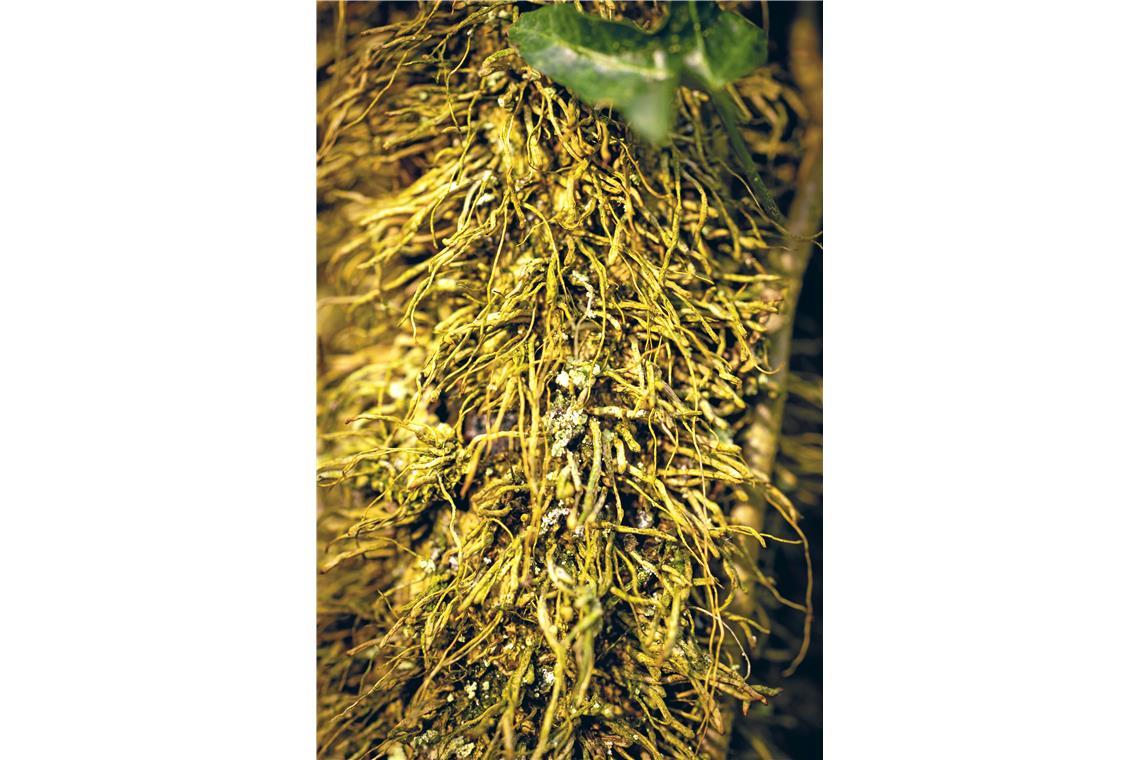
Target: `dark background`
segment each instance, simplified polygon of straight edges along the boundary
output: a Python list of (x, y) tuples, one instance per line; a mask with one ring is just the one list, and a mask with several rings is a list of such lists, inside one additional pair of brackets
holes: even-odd
[[(815, 582), (813, 596), (815, 615), (808, 655), (794, 675), (785, 679), (779, 677), (779, 668), (772, 668), (772, 681), (786, 689), (760, 721), (760, 731), (775, 757), (785, 760), (815, 760), (822, 757), (823, 717), (823, 619), (822, 588), (823, 522), (822, 477), (817, 477), (811, 485), (813, 499), (793, 498), (793, 503), (803, 516), (801, 526), (810, 543)], [(806, 272), (795, 316), (791, 371), (802, 378), (821, 378), (823, 374), (823, 333), (822, 292), (823, 284), (822, 249), (816, 246)], [(770, 60), (787, 70), (789, 36), (792, 24), (801, 13), (812, 16), (822, 36), (822, 2), (770, 2), (768, 6)], [(789, 598), (802, 598), (805, 588), (802, 556), (793, 551), (779, 555), (772, 569)], [(823, 433), (822, 410), (807, 410), (790, 398), (783, 425), (785, 433)], [(755, 23), (763, 23), (762, 10), (759, 3), (750, 3), (739, 9)], [(752, 748), (734, 745), (733, 758), (756, 758)], [(786, 213), (790, 196), (780, 199)], [(777, 464), (789, 464), (781, 457)]]

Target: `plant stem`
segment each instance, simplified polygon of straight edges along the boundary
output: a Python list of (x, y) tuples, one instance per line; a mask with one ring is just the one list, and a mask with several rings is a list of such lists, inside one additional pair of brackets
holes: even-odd
[(760, 177), (759, 171), (752, 158), (751, 151), (745, 142), (739, 130), (735, 106), (725, 89), (709, 91), (710, 97), (725, 127), (733, 153), (743, 170), (747, 184), (765, 212), (776, 225), (785, 230), (789, 227), (788, 220), (784, 217), (775, 200)]
[[(819, 54), (819, 30), (815, 16), (809, 13), (797, 20), (793, 26), (791, 43), (792, 73), (804, 96), (810, 115), (804, 138), (805, 153), (797, 177), (797, 190), (787, 219), (773, 217), (773, 221), (786, 227), (791, 244), (782, 249), (773, 249), (766, 263), (773, 272), (780, 275), (786, 284), (784, 309), (771, 327), (773, 335), (769, 355), (770, 364), (779, 368), (771, 378), (768, 395), (756, 404), (753, 421), (744, 434), (745, 458), (754, 472), (770, 478), (777, 454), (787, 390), (793, 322), (804, 275), (813, 249), (812, 239), (819, 227), (822, 217), (822, 64)], [(755, 174), (755, 166), (735, 124), (733, 105), (724, 92), (713, 95), (713, 101), (724, 122), (738, 159)], [(732, 521), (763, 532), (766, 501), (763, 487), (750, 489), (750, 500), (732, 509)], [(721, 756), (726, 758), (736, 707), (725, 704), (722, 714), (726, 729), (723, 739), (726, 752)], [(809, 592), (804, 634), (805, 645), (809, 637), (813, 606)], [(762, 193), (756, 193), (763, 206), (765, 198), (774, 206), (774, 202), (761, 183)], [(755, 548), (750, 543), (746, 549), (753, 564), (757, 560)], [(802, 648), (788, 671), (800, 663), (805, 652)]]
[(786, 395), (794, 317), (804, 275), (814, 247), (812, 241), (822, 218), (822, 67), (818, 52), (818, 31), (810, 17), (796, 21), (792, 31), (792, 72), (808, 106), (810, 115), (803, 140), (805, 150), (796, 181), (797, 189), (787, 221), (791, 244), (773, 249), (766, 263), (772, 272), (781, 276), (786, 286), (784, 307), (776, 323), (770, 326), (773, 335), (769, 351), (769, 363), (778, 369), (769, 379), (769, 399), (758, 405), (754, 434), (748, 436), (753, 452), (749, 463), (759, 471), (770, 474), (775, 460)]

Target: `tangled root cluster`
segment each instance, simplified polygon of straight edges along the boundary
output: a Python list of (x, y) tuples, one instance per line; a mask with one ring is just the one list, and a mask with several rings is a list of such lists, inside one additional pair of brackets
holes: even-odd
[[(784, 284), (765, 268), (767, 252), (781, 241), (732, 173), (725, 140), (703, 95), (682, 90), (672, 144), (663, 150), (643, 146), (609, 111), (591, 109), (526, 66), (510, 48), (505, 33), (519, 12), (512, 2), (328, 7), (319, 95), (320, 568), (318, 653), (320, 754), (345, 758), (709, 757), (723, 744), (732, 714), (779, 691), (753, 681), (751, 665), (770, 636), (767, 608), (806, 609), (783, 596), (752, 558), (771, 542), (797, 543), (794, 509), (763, 473), (750, 466), (737, 442), (769, 374), (766, 333), (783, 300)], [(760, 70), (735, 89), (752, 147), (766, 162), (777, 191), (795, 169), (795, 97), (767, 70)], [(780, 535), (730, 520), (734, 505), (750, 501), (775, 511), (790, 527)], [(648, 3), (592, 8), (650, 26), (663, 13)]]

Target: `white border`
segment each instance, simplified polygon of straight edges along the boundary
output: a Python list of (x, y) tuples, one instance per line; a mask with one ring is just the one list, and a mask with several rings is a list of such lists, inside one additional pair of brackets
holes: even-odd
[[(1138, 394), (1133, 356), (1137, 150), (1135, 13), (1126, 5), (840, 3), (825, 8), (827, 430), (825, 576), (825, 744), (828, 758), (1124, 758), (1135, 754), (1137, 498), (1134, 483)], [(4, 221), (4, 530), (6, 745), (10, 757), (311, 757), (314, 751), (313, 220), (313, 6), (245, 2), (218, 4), (19, 4), (5, 14)]]

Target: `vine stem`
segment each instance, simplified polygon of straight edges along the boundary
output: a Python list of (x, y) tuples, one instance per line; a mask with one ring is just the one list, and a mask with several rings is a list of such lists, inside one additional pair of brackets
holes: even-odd
[[(766, 263), (786, 284), (784, 308), (771, 326), (772, 340), (769, 355), (770, 365), (777, 368), (770, 380), (768, 395), (756, 404), (754, 420), (745, 433), (743, 443), (746, 459), (754, 471), (769, 479), (775, 463), (787, 391), (793, 322), (804, 275), (814, 247), (813, 240), (822, 219), (822, 63), (819, 53), (819, 30), (814, 13), (798, 18), (792, 28), (790, 49), (792, 74), (804, 97), (810, 115), (804, 137), (805, 154), (797, 175), (797, 189), (788, 218), (784, 217), (760, 178), (747, 146), (739, 132), (734, 104), (724, 91), (711, 94), (714, 105), (725, 125), (734, 154), (746, 172), (746, 179), (764, 210), (776, 224), (784, 228), (791, 242), (785, 247), (772, 250)], [(766, 500), (763, 486), (752, 490), (751, 499), (732, 509), (732, 521), (763, 531)], [(809, 582), (803, 647), (785, 674), (797, 667), (806, 652), (813, 612)], [(736, 710), (734, 706), (721, 712), (725, 728), (723, 749), (726, 759)], [(749, 544), (746, 550), (754, 564), (759, 549)]]
[(769, 402), (761, 403), (756, 424), (762, 426), (764, 442), (754, 441), (754, 457), (749, 462), (759, 471), (769, 475), (774, 465), (786, 396), (794, 317), (804, 274), (814, 248), (814, 238), (822, 218), (822, 65), (818, 51), (819, 41), (818, 30), (811, 17), (802, 17), (793, 24), (791, 44), (792, 73), (803, 94), (810, 117), (803, 137), (804, 157), (799, 168), (796, 182), (797, 190), (786, 222), (792, 241), (787, 245), (773, 249), (766, 262), (769, 269), (785, 282), (784, 306), (775, 325), (771, 325), (772, 339), (769, 351), (769, 363), (778, 369), (770, 378)]
[(774, 198), (764, 183), (752, 158), (750, 150), (740, 133), (736, 108), (726, 89), (709, 90), (710, 98), (725, 127), (733, 153), (745, 174), (745, 179), (751, 191), (769, 218), (780, 227), (785, 229), (789, 228), (789, 223), (780, 210)]

